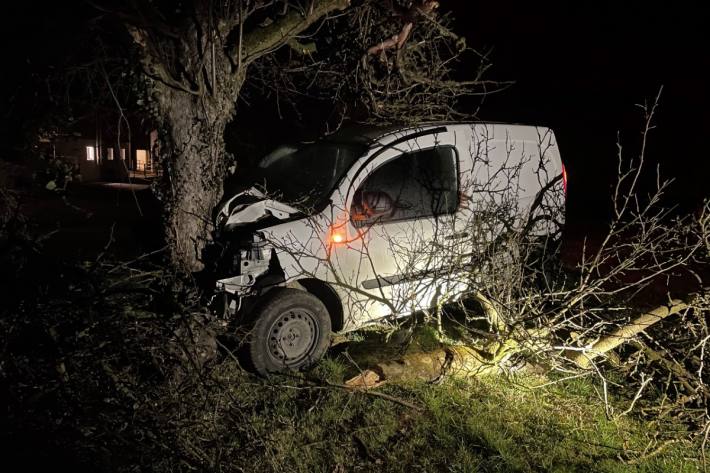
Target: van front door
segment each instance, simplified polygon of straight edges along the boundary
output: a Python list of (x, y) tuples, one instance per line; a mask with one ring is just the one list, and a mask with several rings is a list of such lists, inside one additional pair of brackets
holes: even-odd
[(352, 181), (346, 205), (348, 217), (347, 223), (349, 238), (348, 244), (334, 247), (330, 260), (341, 264), (339, 271), (348, 282), (350, 314), (359, 314), (360, 323), (390, 315), (400, 315), (431, 307), (446, 289), (443, 284), (450, 259), (442, 250), (456, 233), (456, 214), (458, 207), (458, 155), (455, 146), (434, 143), (426, 148), (419, 143), (410, 143), (408, 149), (388, 150)]

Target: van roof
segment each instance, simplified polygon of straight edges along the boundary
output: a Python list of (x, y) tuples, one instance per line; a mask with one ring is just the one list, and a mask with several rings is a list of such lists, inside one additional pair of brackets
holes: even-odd
[(325, 137), (326, 141), (341, 143), (368, 145), (388, 135), (396, 132), (423, 131), (433, 128), (445, 126), (478, 125), (497, 125), (518, 126), (525, 127), (534, 125), (528, 125), (517, 123), (512, 123), (485, 121), (440, 121), (436, 122), (425, 122), (407, 125), (403, 124), (377, 125), (371, 124), (361, 124), (349, 125), (340, 129), (336, 132)]
[(334, 133), (325, 137), (325, 140), (340, 143), (367, 144), (377, 140), (379, 138), (393, 132), (410, 128), (399, 125), (384, 125), (362, 124), (344, 126)]

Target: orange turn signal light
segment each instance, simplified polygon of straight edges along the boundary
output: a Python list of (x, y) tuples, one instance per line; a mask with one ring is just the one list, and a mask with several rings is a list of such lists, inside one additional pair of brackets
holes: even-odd
[(332, 243), (344, 243), (346, 240), (344, 233), (340, 232), (331, 232), (331, 234), (330, 238)]

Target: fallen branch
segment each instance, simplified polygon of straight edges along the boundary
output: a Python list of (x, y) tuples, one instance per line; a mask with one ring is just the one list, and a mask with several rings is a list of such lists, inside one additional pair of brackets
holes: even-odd
[(359, 392), (371, 396), (376, 397), (393, 402), (420, 412), (424, 410), (424, 408), (415, 404), (397, 397), (376, 391), (368, 389), (360, 389), (354, 390), (346, 384), (341, 384), (333, 383), (326, 381), (326, 384), (329, 386), (347, 390), (352, 391)]
[(312, 390), (322, 390), (332, 388), (341, 389), (383, 399), (403, 406), (419, 412), (425, 411), (423, 407), (397, 397), (365, 388), (355, 389), (351, 386), (344, 384), (334, 383), (326, 380), (324, 385), (311, 381), (312, 384), (308, 386), (297, 386), (285, 384), (273, 385), (283, 388), (301, 390), (305, 389)]
[(685, 388), (689, 395), (695, 394), (696, 390), (691, 385), (689, 381), (694, 377), (682, 366), (674, 360), (670, 360), (663, 356), (662, 354), (643, 343), (638, 342), (639, 347), (646, 355), (651, 362), (658, 362), (669, 372), (674, 375), (678, 382)]
[(502, 365), (518, 347), (517, 342), (510, 340), (502, 342), (494, 341), (481, 348), (476, 348), (465, 346), (448, 346), (429, 352), (410, 353), (398, 359), (378, 363), (345, 382), (344, 386), (350, 389), (372, 389), (391, 381), (413, 381), (438, 382), (445, 377), (468, 378), (499, 373)]
[(577, 364), (580, 368), (587, 369), (594, 360), (624, 343), (629, 341), (636, 335), (669, 316), (680, 312), (690, 307), (687, 303), (678, 299), (674, 299), (667, 305), (660, 306), (653, 310), (642, 314), (634, 319), (628, 324), (617, 329), (610, 334), (602, 338), (586, 350), (575, 352), (569, 356), (570, 360)]

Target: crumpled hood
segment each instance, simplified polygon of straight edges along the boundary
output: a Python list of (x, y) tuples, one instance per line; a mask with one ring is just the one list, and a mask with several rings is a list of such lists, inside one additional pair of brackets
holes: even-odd
[(291, 218), (296, 214), (300, 213), (298, 210), (286, 204), (270, 199), (256, 188), (253, 187), (245, 191), (237, 194), (233, 197), (225, 202), (217, 214), (215, 223), (217, 229), (223, 229), (227, 227), (237, 227), (252, 224), (264, 219), (272, 217), (278, 220), (286, 220)]

